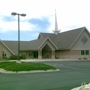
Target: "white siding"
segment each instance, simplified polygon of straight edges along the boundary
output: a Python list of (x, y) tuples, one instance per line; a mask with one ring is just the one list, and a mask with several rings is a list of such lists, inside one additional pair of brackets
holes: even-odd
[[(85, 30), (84, 31), (78, 39), (71, 49), (72, 50), (80, 50), (80, 54), (81, 52), (81, 50), (89, 50), (89, 55), (72, 55), (69, 57), (74, 58), (86, 58), (90, 59), (90, 37), (89, 33)], [(81, 39), (84, 37), (84, 36), (88, 39), (86, 43), (84, 44)]]
[(4, 53), (6, 53), (6, 57), (10, 57), (12, 54), (4, 45), (3, 48)]
[[(71, 50), (90, 50), (90, 36), (89, 35), (85, 30), (79, 38), (74, 45)], [(87, 36), (85, 37), (89, 40), (84, 44), (81, 39), (84, 37), (82, 36)]]

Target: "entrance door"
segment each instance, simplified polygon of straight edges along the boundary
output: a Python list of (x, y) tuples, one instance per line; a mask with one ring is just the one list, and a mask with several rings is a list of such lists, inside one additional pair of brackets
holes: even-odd
[(34, 52), (34, 58), (38, 58), (38, 52), (36, 52), (38, 51)]

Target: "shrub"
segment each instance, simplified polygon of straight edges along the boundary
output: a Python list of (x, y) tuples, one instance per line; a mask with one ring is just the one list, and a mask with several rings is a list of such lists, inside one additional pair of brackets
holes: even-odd
[(79, 58), (77, 59), (81, 60), (83, 59)]
[(23, 53), (20, 57), (20, 59), (26, 59), (26, 57)]
[(18, 60), (18, 56), (16, 55), (12, 55), (11, 57), (10, 55), (10, 60)]
[(6, 60), (9, 60), (9, 58), (7, 57), (3, 58)]
[(82, 58), (85, 60), (87, 60), (87, 58)]

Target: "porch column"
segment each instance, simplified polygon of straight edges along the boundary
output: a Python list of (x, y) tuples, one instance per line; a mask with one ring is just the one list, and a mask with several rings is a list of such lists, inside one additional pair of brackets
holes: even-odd
[(42, 59), (42, 51), (39, 50), (38, 53), (38, 59)]
[(55, 59), (55, 50), (52, 50), (52, 59)]

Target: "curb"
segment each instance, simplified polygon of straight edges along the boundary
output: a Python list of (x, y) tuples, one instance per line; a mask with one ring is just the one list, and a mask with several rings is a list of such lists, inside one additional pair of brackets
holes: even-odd
[(11, 74), (19, 74), (30, 73), (34, 73), (47, 72), (52, 72), (61, 71), (59, 69), (53, 70), (45, 70), (47, 71), (43, 70), (39, 70), (29, 71), (19, 71), (19, 72), (7, 71), (3, 69), (0, 69), (0, 73)]

